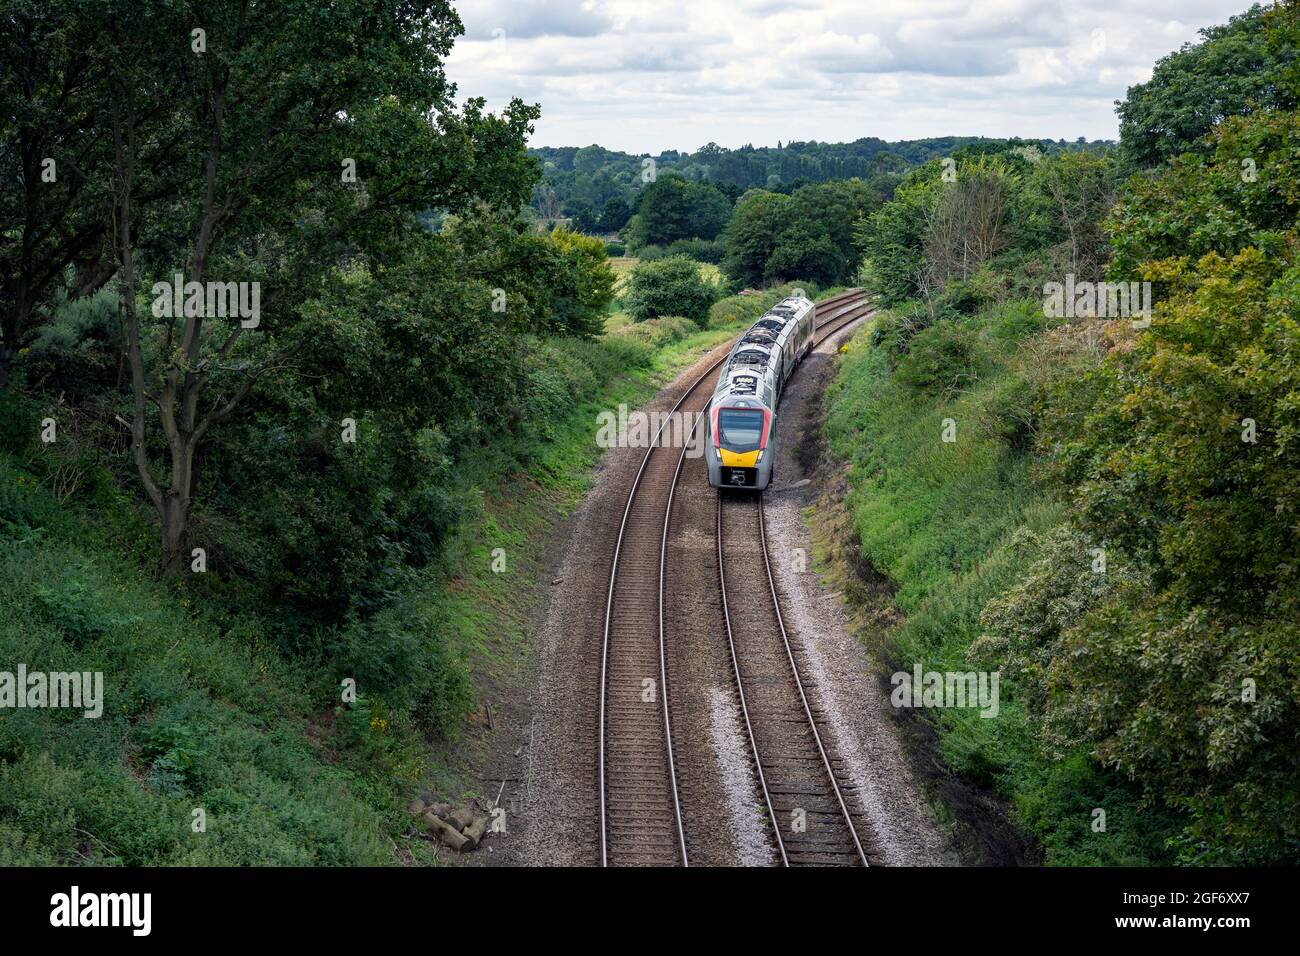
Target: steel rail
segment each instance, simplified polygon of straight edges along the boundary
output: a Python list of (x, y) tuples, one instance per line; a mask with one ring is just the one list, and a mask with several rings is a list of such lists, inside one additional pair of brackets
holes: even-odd
[[(599, 751), (598, 758), (601, 867), (608, 867), (608, 815), (606, 765), (607, 712), (610, 634), (620, 555), (631, 510), (650, 459), (672, 417), (726, 359), (725, 355), (709, 366), (683, 394), (664, 418), (642, 459), (628, 495), (617, 536), (608, 585), (602, 642), (599, 717)], [(660, 691), (664, 710), (665, 739), (679, 846), (684, 867), (689, 865), (684, 834), (671, 733), (671, 722), (666, 676), (666, 643), (663, 619), (663, 588), (667, 535), (671, 512), (671, 504), (686, 452), (685, 446), (670, 487), (661, 542), (659, 584)], [(850, 289), (817, 303), (821, 307), (831, 307), (840, 310), (814, 328), (814, 346), (868, 312), (871, 308), (862, 289)], [(825, 328), (831, 322), (839, 322), (833, 329)], [(848, 300), (859, 299), (844, 306)]]
[(760, 493), (758, 500), (759, 527), (764, 563), (772, 599), (782, 641), (808, 724), (811, 730), (836, 798), (862, 864), (867, 867), (868, 862), (851, 815), (849, 811), (811, 710), (783, 619), (779, 597), (771, 569), (766, 538), (763, 499)]

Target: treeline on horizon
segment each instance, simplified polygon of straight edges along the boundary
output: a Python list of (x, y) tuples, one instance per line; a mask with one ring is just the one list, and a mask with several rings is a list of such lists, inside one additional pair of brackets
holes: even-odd
[[(987, 146), (1033, 146), (1046, 153), (1065, 148), (1099, 150), (1115, 145), (1110, 141), (1002, 139), (974, 136), (947, 136), (889, 142), (875, 137), (862, 137), (850, 142), (791, 142), (773, 147), (746, 145), (731, 150), (711, 142), (692, 153), (669, 150), (656, 154), (633, 154), (604, 148), (596, 144), (580, 147), (531, 147), (528, 153), (542, 162), (543, 177), (534, 190), (530, 205), (542, 218), (561, 216), (573, 219), (580, 228), (612, 232), (621, 229), (627, 217), (619, 218), (624, 207), (634, 208), (648, 160), (652, 160), (656, 172), (670, 172), (691, 181), (708, 182), (721, 189), (733, 202), (748, 188), (763, 188), (787, 193), (803, 184), (856, 178), (866, 180), (883, 174), (897, 173), (964, 148)], [(617, 200), (611, 210), (605, 211), (610, 200)]]

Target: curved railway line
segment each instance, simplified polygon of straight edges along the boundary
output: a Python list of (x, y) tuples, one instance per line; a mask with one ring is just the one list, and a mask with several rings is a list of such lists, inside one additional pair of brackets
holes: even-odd
[[(677, 770), (666, 647), (664, 592), (666, 555), (674, 495), (689, 443), (682, 435), (680, 454), (663, 453), (662, 436), (675, 420), (696, 422), (709, 401), (714, 376), (725, 355), (688, 387), (671, 411), (663, 420), (641, 462), (629, 492), (617, 536), (609, 576), (600, 661), (598, 788), (601, 865), (689, 865), (689, 854)], [(870, 312), (862, 290), (852, 289), (820, 302), (817, 342)], [(833, 862), (839, 859), (834, 851), (817, 849), (809, 842), (824, 835), (826, 820), (818, 802), (805, 800), (810, 833), (806, 848), (788, 854), (780, 828), (775, 833), (783, 862)], [(751, 745), (761, 775), (766, 749), (751, 726)], [(853, 838), (863, 863), (867, 861), (855, 834)], [(805, 702), (804, 711), (811, 723), (813, 712)], [(772, 797), (763, 786), (771, 814)], [(776, 800), (784, 807), (784, 791)]]

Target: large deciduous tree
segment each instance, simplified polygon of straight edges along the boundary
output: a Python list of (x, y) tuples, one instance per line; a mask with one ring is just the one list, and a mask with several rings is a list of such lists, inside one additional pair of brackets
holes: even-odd
[(1050, 201), (1051, 220), (1057, 234), (1063, 234), (1062, 247), (1068, 257), (1067, 269), (1079, 278), (1094, 281), (1100, 279), (1111, 254), (1103, 223), (1117, 198), (1118, 184), (1113, 158), (1078, 150), (1070, 150), (1051, 155), (1038, 163), (1033, 170), (1033, 186)]
[(644, 187), (638, 202), (638, 240), (645, 244), (666, 245), (676, 240), (696, 238), (713, 239), (723, 230), (731, 213), (731, 203), (723, 193), (710, 184), (690, 182), (676, 175), (663, 175)]
[[(1119, 254), (1116, 270), (1158, 283), (1162, 291), (1149, 330), (1123, 341), (1095, 371), (1060, 388), (1049, 410), (1042, 457), (1073, 498), (1075, 519), (1089, 537), (1132, 559), (1148, 583), (1119, 592), (1072, 627), (1044, 677), (1053, 691), (1044, 713), (1061, 735), (1091, 742), (1100, 758), (1142, 781), (1152, 794), (1191, 813), (1185, 858), (1199, 862), (1277, 862), (1293, 860), (1300, 833), (1294, 741), (1300, 728), (1299, 582), (1295, 562), (1300, 486), (1300, 270), (1300, 236), (1297, 231), (1300, 127), (1293, 112), (1259, 111), (1225, 120), (1215, 129), (1207, 157), (1185, 157), (1153, 177), (1134, 177), (1111, 221)], [(1240, 156), (1260, 156), (1265, 174), (1248, 183), (1241, 176)]]
[(758, 286), (763, 283), (768, 261), (776, 244), (777, 236), (788, 216), (790, 197), (765, 190), (752, 190), (741, 197), (724, 234), (725, 253), (721, 269), (740, 285)]
[[(160, 516), (163, 569), (174, 573), (188, 558), (187, 535), (199, 452), (210, 430), (236, 413), (258, 380), (293, 361), (287, 330), (300, 320), (299, 308), (329, 271), (350, 258), (394, 256), (418, 226), (416, 214), (431, 207), (459, 213), (515, 208), (526, 198), (535, 178), (535, 164), (522, 149), (536, 110), (514, 101), (501, 116), (488, 115), (478, 99), (456, 108), (441, 64), (462, 26), (446, 0), (346, 0), (326, 5), (300, 0), (182, 4), (164, 0), (103, 0), (59, 8), (64, 17), (36, 38), (36, 58), (65, 56), (74, 36), (93, 38), (94, 69), (81, 96), (100, 109), (85, 112), (100, 160), (77, 171), (106, 195), (101, 224), (118, 282), (132, 382), (132, 448), (139, 479)], [(58, 110), (64, 80), (31, 87), (18, 113), (37, 116)], [(232, 317), (213, 308), (223, 291), (237, 288), (245, 305), (259, 302), (258, 314)], [(60, 267), (57, 248), (40, 264), (47, 270)]]
[(935, 297), (951, 279), (967, 280), (982, 263), (986, 262), (1011, 245), (1014, 227), (1011, 215), (1012, 195), (1017, 186), (1014, 172), (998, 156), (982, 156), (974, 161), (965, 163), (959, 168), (955, 181), (944, 185), (930, 208), (923, 247), (925, 264), (920, 285), (927, 297)]
[(1288, 0), (1272, 11), (1257, 4), (1225, 24), (1201, 30), (1202, 42), (1188, 45), (1158, 61), (1150, 81), (1130, 87), (1124, 100), (1117, 101), (1123, 157), (1135, 167), (1149, 167), (1188, 151), (1195, 151), (1216, 122), (1228, 115), (1244, 115), (1255, 109), (1294, 108), (1297, 92), (1284, 79), (1288, 71), (1296, 68), (1298, 53), (1293, 41), (1280, 42), (1286, 17), (1294, 16), (1296, 2)]

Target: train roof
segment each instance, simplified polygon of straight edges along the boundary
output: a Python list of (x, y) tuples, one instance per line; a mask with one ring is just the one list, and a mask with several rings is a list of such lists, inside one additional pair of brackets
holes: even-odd
[(776, 343), (779, 337), (778, 332), (757, 322), (751, 329), (742, 335), (739, 341), (743, 344), (755, 344), (770, 345)]
[(729, 367), (746, 365), (764, 367), (771, 363), (773, 357), (776, 353), (775, 348), (766, 344), (754, 343), (741, 343), (733, 351), (728, 358), (727, 365)]
[(779, 341), (782, 333), (795, 321), (801, 319), (814, 307), (809, 299), (798, 296), (788, 296), (780, 301), (756, 320), (739, 338), (728, 357), (714, 393), (714, 399), (736, 398), (742, 401), (749, 397), (763, 401), (760, 386), (773, 367), (781, 362)]
[(797, 316), (801, 315), (814, 305), (811, 300), (800, 296), (787, 296), (774, 305), (768, 312), (782, 315)]
[(759, 388), (763, 377), (751, 369), (741, 368), (727, 371), (715, 394), (742, 397), (759, 397)]

